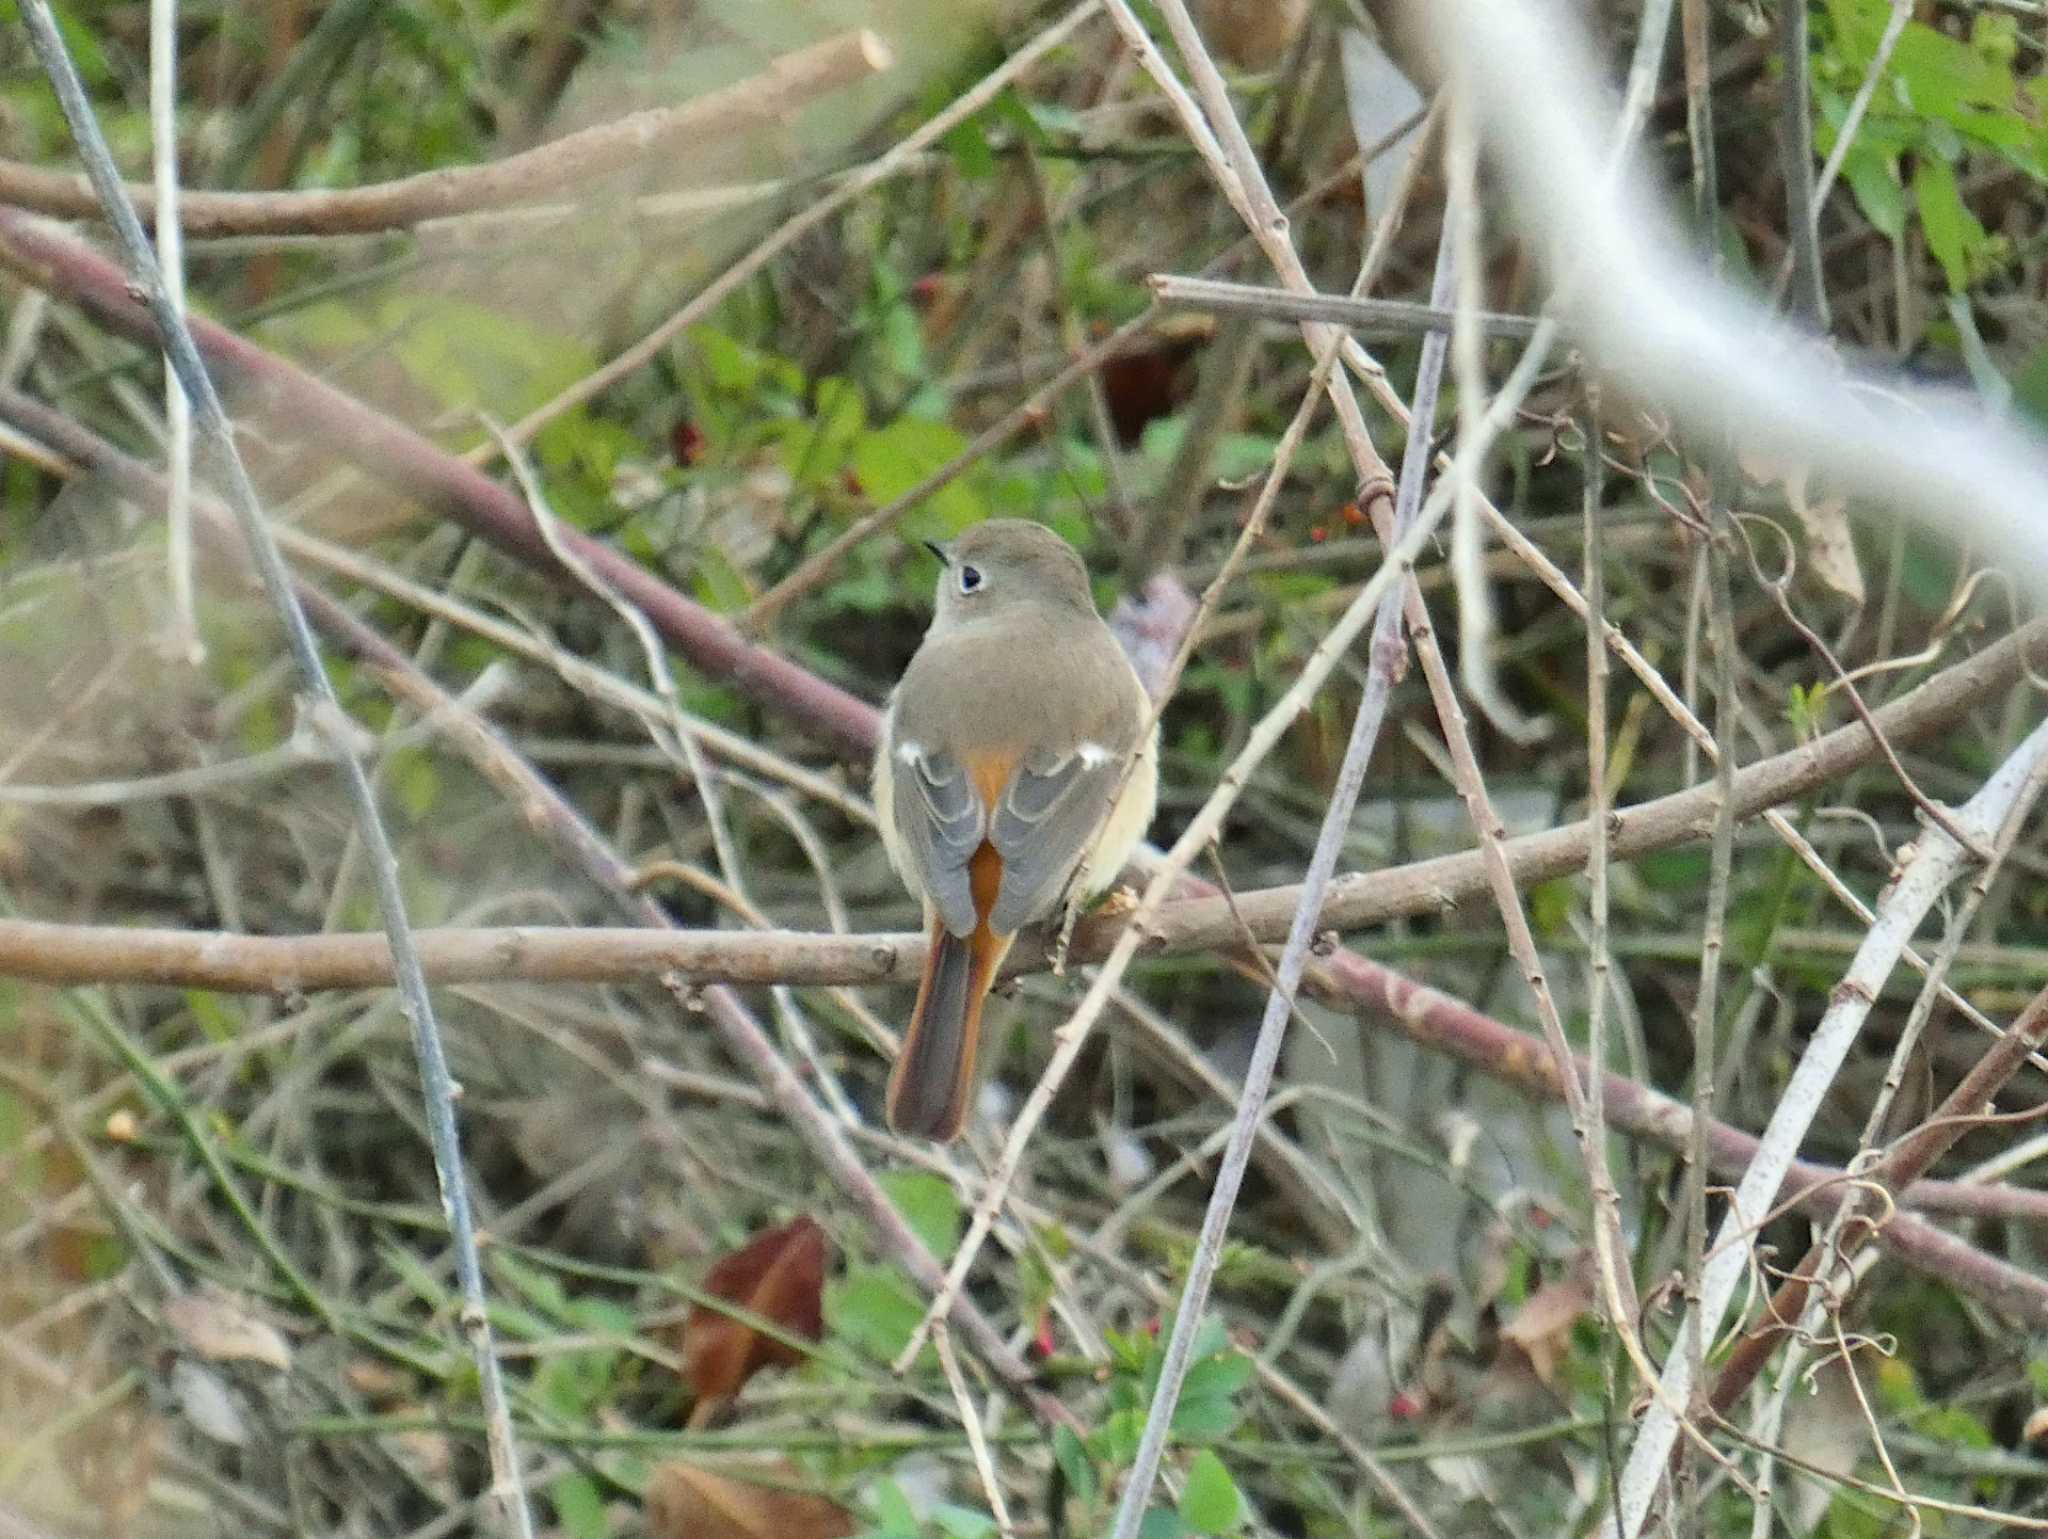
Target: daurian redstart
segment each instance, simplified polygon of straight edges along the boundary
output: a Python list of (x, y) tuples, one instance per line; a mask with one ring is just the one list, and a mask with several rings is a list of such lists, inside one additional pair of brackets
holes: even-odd
[(924, 908), (929, 945), (913, 1013), (887, 1091), (887, 1123), (897, 1132), (950, 1141), (960, 1133), (975, 1091), (981, 1008), (1018, 930), (1101, 891), (1113, 881), (1151, 823), (1156, 797), (1157, 755), (1148, 696), (1116, 639), (1095, 608), (1084, 563), (1067, 541), (1035, 522), (997, 518), (973, 527), (948, 544), (930, 546), (942, 563), (933, 622), (890, 700), (875, 768), (874, 795), (889, 860)]

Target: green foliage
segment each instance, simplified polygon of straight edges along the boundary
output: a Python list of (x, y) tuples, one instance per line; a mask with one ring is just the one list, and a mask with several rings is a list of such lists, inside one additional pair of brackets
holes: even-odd
[(1092, 1506), (1098, 1498), (1100, 1488), (1094, 1463), (1080, 1437), (1071, 1427), (1060, 1425), (1054, 1429), (1053, 1440), (1054, 1457), (1066, 1482), (1068, 1495), (1085, 1506)]
[(870, 1525), (858, 1535), (856, 1539), (920, 1539), (921, 1528), (907, 1496), (895, 1481), (885, 1479), (878, 1482), (870, 1498)]
[(1219, 1536), (1236, 1532), (1244, 1523), (1246, 1516), (1243, 1499), (1233, 1478), (1213, 1450), (1203, 1449), (1196, 1453), (1190, 1464), (1177, 1514), (1188, 1529), (1203, 1536)]
[[(1895, 239), (1905, 228), (1910, 206), (1952, 292), (1964, 292), (2011, 259), (2010, 242), (1986, 229), (1964, 200), (1960, 175), (1972, 154), (1995, 155), (2040, 183), (2048, 177), (2048, 77), (2017, 75), (2017, 19), (1987, 11), (1973, 17), (1968, 39), (1954, 38), (1919, 20), (1909, 21), (1899, 36), (1841, 169), (1862, 211), (1875, 227)], [(1831, 152), (1857, 90), (1876, 60), (1892, 9), (1889, 0), (1828, 0), (1811, 68), (1817, 104), (1816, 147), (1824, 155)]]
[[(905, 416), (884, 427), (861, 433), (852, 445), (851, 467), (866, 495), (878, 505), (900, 498), (959, 455), (966, 446), (966, 436), (946, 423)], [(903, 526), (915, 537), (946, 538), (986, 516), (985, 504), (968, 477), (959, 477), (935, 492)]]
[(581, 1473), (570, 1473), (556, 1478), (547, 1488), (561, 1531), (572, 1539), (606, 1539), (610, 1529), (603, 1492), (594, 1478)]
[(942, 1263), (949, 1260), (960, 1241), (964, 1227), (965, 1215), (953, 1185), (942, 1177), (925, 1171), (897, 1170), (884, 1173), (878, 1182), (924, 1246)]
[(1825, 720), (1827, 689), (1820, 680), (1807, 684), (1793, 682), (1788, 686), (1785, 716), (1799, 742), (1809, 742), (1825, 730)]
[[(1204, 1319), (1193, 1346), (1193, 1357), (1169, 1429), (1169, 1447), (1194, 1447), (1185, 1495), (1178, 1511), (1159, 1508), (1146, 1516), (1146, 1533), (1215, 1535), (1233, 1532), (1242, 1520), (1242, 1499), (1233, 1477), (1210, 1445), (1229, 1435), (1244, 1417), (1239, 1398), (1256, 1373), (1252, 1359), (1232, 1347), (1221, 1319)], [(1117, 1474), (1128, 1469), (1136, 1454), (1149, 1406), (1158, 1384), (1171, 1326), (1163, 1326), (1157, 1333), (1104, 1331), (1104, 1343), (1110, 1357), (1109, 1412), (1085, 1439), (1063, 1431), (1055, 1434), (1053, 1449), (1072, 1503), (1088, 1518), (1098, 1517), (1103, 1494), (1117, 1488)], [(1085, 1520), (1076, 1531), (1094, 1531)], [(1098, 1474), (1098, 1468), (1111, 1472), (1107, 1479)]]
[(898, 1269), (871, 1263), (849, 1264), (844, 1277), (826, 1286), (823, 1317), (834, 1338), (877, 1361), (891, 1362), (907, 1344), (925, 1309), (924, 1301)]
[[(823, 1309), (828, 1330), (859, 1352), (878, 1361), (890, 1362), (903, 1351), (926, 1309), (926, 1300), (920, 1290), (896, 1266), (854, 1261), (840, 1279), (826, 1286)], [(880, 1176), (880, 1183), (913, 1232), (940, 1261), (950, 1258), (962, 1235), (965, 1216), (951, 1183), (927, 1172), (898, 1170)], [(928, 1365), (936, 1360), (928, 1347), (921, 1360)]]

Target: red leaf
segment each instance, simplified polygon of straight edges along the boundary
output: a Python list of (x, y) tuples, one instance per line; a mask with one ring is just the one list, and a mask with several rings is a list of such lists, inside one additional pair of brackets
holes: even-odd
[[(829, 1246), (822, 1229), (806, 1216), (764, 1232), (713, 1264), (701, 1285), (708, 1292), (776, 1325), (788, 1334), (815, 1341), (822, 1334), (822, 1288)], [(696, 1397), (689, 1424), (699, 1426), (763, 1367), (794, 1365), (802, 1356), (795, 1348), (705, 1304), (691, 1310), (683, 1329), (684, 1375)]]
[(699, 464), (705, 457), (707, 441), (701, 429), (688, 419), (679, 419), (672, 428), (670, 438), (671, 451), (677, 464), (686, 468)]
[(1128, 350), (1102, 364), (1099, 377), (1119, 445), (1128, 448), (1138, 443), (1148, 423), (1169, 414), (1187, 399), (1193, 388), (1193, 372), (1187, 366), (1199, 342), (1193, 338), (1171, 338), (1152, 345)]

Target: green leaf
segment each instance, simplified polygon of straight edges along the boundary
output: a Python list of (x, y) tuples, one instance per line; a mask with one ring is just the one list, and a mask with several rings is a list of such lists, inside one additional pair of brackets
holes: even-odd
[(2009, 67), (1922, 23), (1912, 21), (1901, 34), (1889, 65), (1889, 74), (1899, 85), (1905, 104), (1914, 112), (1961, 128), (1969, 108), (2011, 109), (2015, 84)]
[(751, 397), (771, 393), (785, 397), (801, 394), (804, 384), (803, 370), (791, 360), (740, 341), (713, 327), (696, 327), (688, 333), (689, 344), (717, 390), (725, 394)]
[(1099, 1489), (1094, 1462), (1078, 1434), (1069, 1426), (1062, 1424), (1055, 1427), (1053, 1435), (1053, 1453), (1071, 1494), (1085, 1505), (1091, 1505), (1096, 1501)]
[(1112, 1470), (1127, 1468), (1134, 1458), (1142, 1433), (1144, 1413), (1136, 1408), (1125, 1408), (1112, 1413), (1087, 1441), (1090, 1451)]
[(1239, 481), (1266, 472), (1273, 462), (1278, 440), (1267, 434), (1225, 433), (1218, 442), (1212, 474), (1218, 480)]
[(985, 180), (995, 171), (995, 157), (989, 144), (984, 124), (979, 116), (974, 116), (959, 124), (940, 141), (943, 147), (954, 158), (955, 164), (963, 176), (971, 180)]
[(386, 758), (387, 780), (408, 818), (416, 822), (422, 820), (432, 809), (439, 797), (440, 781), (433, 757), (422, 749), (401, 747)]
[[(1227, 1349), (1199, 1359), (1191, 1364), (1171, 1424), (1176, 1437), (1197, 1442), (1214, 1440), (1227, 1435), (1243, 1417), (1235, 1397), (1248, 1385), (1256, 1369), (1251, 1359), (1242, 1353)], [(1197, 1345), (1205, 1344), (1209, 1334), (1206, 1325)], [(1218, 1336), (1222, 1335), (1220, 1322), (1216, 1322)]]
[(715, 328), (699, 326), (688, 333), (688, 341), (715, 388), (722, 392), (738, 394), (750, 391), (758, 380), (762, 365), (759, 353)]
[(560, 1477), (550, 1485), (549, 1492), (560, 1530), (572, 1539), (606, 1539), (609, 1529), (604, 1498), (596, 1482), (587, 1475), (576, 1473)]
[(1924, 1436), (1952, 1446), (1985, 1451), (1995, 1446), (1995, 1440), (1982, 1421), (1968, 1411), (1956, 1406), (1929, 1407), (1918, 1419), (1915, 1430)]
[(1530, 919), (1537, 932), (1547, 938), (1561, 936), (1567, 931), (1574, 905), (1576, 883), (1566, 877), (1538, 884), (1531, 888), (1528, 897)]
[(868, 1531), (872, 1539), (918, 1539), (920, 1524), (907, 1496), (895, 1481), (886, 1478), (878, 1482), (870, 1498), (876, 1524)]
[(1206, 1449), (1197, 1453), (1191, 1464), (1178, 1511), (1180, 1519), (1198, 1534), (1213, 1536), (1228, 1535), (1241, 1527), (1245, 1518), (1242, 1496), (1230, 1474), (1216, 1453)]
[[(80, 22), (71, 13), (71, 8), (52, 3), (51, 14), (82, 83), (89, 88), (107, 85), (113, 77), (106, 55), (97, 40), (93, 28)], [(0, 9), (0, 18), (11, 24), (20, 22), (20, 9), (15, 3)]]
[(391, 339), (390, 350), (445, 409), (475, 408), (513, 419), (539, 406), (596, 368), (592, 350), (574, 339), (542, 329), (501, 308), (454, 299), (445, 295), (401, 293), (388, 296), (377, 307), (377, 325)]
[(993, 1517), (985, 1512), (948, 1503), (939, 1503), (933, 1507), (930, 1516), (940, 1531), (950, 1539), (984, 1539), (997, 1531)]
[(1968, 288), (1971, 251), (1984, 243), (1985, 231), (1964, 203), (1953, 166), (1932, 156), (1921, 156), (1915, 169), (1914, 184), (1916, 204), (1931, 254), (1938, 259), (1951, 290), (1960, 293)]
[(1859, 207), (1873, 226), (1890, 239), (1897, 239), (1903, 232), (1907, 213), (1895, 155), (1878, 150), (1860, 138), (1842, 163), (1842, 174), (1849, 184)]
[(846, 466), (854, 445), (866, 426), (866, 404), (858, 385), (835, 375), (818, 381), (813, 392), (812, 412), (808, 419), (774, 425), (784, 467), (800, 483), (815, 487), (835, 480)]
[(880, 311), (877, 339), (882, 356), (891, 369), (906, 380), (923, 380), (926, 375), (924, 329), (920, 314), (899, 295)]
[[(906, 416), (858, 437), (853, 452), (853, 467), (868, 497), (877, 504), (886, 504), (907, 493), (961, 453), (967, 443), (963, 435), (948, 424)], [(949, 536), (980, 520), (984, 504), (966, 476), (954, 480), (928, 498), (905, 526), (913, 536)]]
[(1892, 1528), (1886, 1516), (1857, 1492), (1845, 1489), (1835, 1493), (1827, 1511), (1824, 1524), (1817, 1532), (1825, 1539), (1884, 1539)]
[(871, 1264), (850, 1265), (843, 1280), (827, 1286), (823, 1314), (834, 1336), (877, 1361), (892, 1361), (903, 1349), (924, 1314), (924, 1302), (896, 1270)]
[(941, 1263), (949, 1260), (958, 1244), (964, 1227), (964, 1213), (952, 1183), (932, 1173), (910, 1170), (885, 1172), (879, 1182), (914, 1233)]
[(185, 990), (184, 1000), (194, 1022), (210, 1041), (218, 1044), (229, 1042), (239, 1035), (241, 1028), (241, 1019), (217, 994), (198, 990)]
[(1141, 1520), (1138, 1531), (1139, 1539), (1182, 1539), (1189, 1531), (1178, 1513), (1167, 1508), (1156, 1508), (1148, 1511)]
[(745, 607), (754, 598), (753, 588), (745, 576), (718, 547), (706, 544), (698, 549), (692, 579), (693, 590), (701, 602), (715, 613), (730, 613)]

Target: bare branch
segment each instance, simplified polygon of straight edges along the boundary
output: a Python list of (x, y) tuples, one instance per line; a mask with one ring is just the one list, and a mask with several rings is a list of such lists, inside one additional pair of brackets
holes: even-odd
[[(184, 190), (177, 209), (185, 234), (200, 237), (294, 234), (358, 234), (407, 229), (424, 221), (514, 204), (575, 188), (696, 140), (779, 120), (808, 102), (889, 67), (891, 53), (875, 33), (859, 29), (778, 58), (763, 73), (680, 105), (638, 112), (486, 165), (449, 167), (362, 188), (271, 192), (212, 192)], [(100, 218), (100, 203), (87, 177), (0, 159), (0, 201), (55, 218)], [(154, 221), (158, 191), (148, 184), (132, 184), (126, 190), (145, 224)]]

